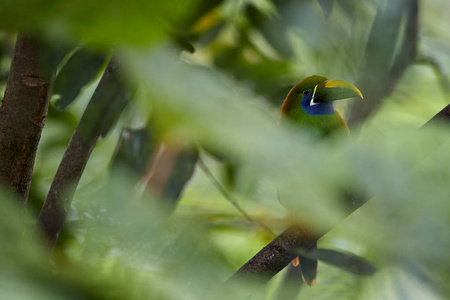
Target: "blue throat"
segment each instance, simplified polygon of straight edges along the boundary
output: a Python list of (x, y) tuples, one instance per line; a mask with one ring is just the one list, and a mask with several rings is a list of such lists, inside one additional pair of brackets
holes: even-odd
[(334, 102), (329, 102), (319, 103), (313, 106), (310, 105), (312, 95), (310, 94), (303, 96), (303, 97), (301, 105), (302, 109), (307, 112), (307, 114), (315, 116), (320, 115), (330, 115), (335, 113)]

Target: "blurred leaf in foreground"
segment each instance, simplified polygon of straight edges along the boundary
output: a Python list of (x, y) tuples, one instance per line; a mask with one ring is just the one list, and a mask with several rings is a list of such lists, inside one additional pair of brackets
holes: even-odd
[[(382, 256), (394, 252), (404, 256), (407, 248), (409, 254), (418, 264), (425, 264), (429, 259), (438, 260), (443, 264), (450, 265), (445, 249), (449, 248), (450, 239), (446, 232), (450, 210), (447, 199), (450, 192), (446, 183), (450, 176), (445, 166), (450, 159), (445, 128), (432, 128), (420, 133), (393, 132), (380, 140), (367, 137), (359, 143), (343, 143), (338, 139), (320, 143), (298, 132), (280, 128), (272, 119), (250, 104), (250, 97), (235, 84), (231, 90), (215, 72), (174, 61), (160, 51), (148, 52), (132, 51), (124, 55), (134, 77), (144, 81), (151, 100), (164, 110), (165, 119), (160, 120), (164, 128), (173, 135), (200, 141), (213, 147), (218, 147), (235, 159), (251, 166), (264, 178), (268, 178), (279, 187), (291, 194), (290, 208), (294, 210), (300, 221), (313, 223), (318, 229), (342, 223), (345, 213), (339, 197), (344, 186), (371, 197), (377, 195), (368, 206), (360, 209), (364, 215), (346, 236), (363, 240)], [(434, 243), (440, 246), (429, 247)], [(441, 145), (437, 150), (433, 146)]]
[(147, 45), (153, 42), (166, 38), (166, 34), (174, 25), (179, 24), (193, 12), (199, 0), (186, 1), (182, 0), (154, 1), (138, 0), (125, 3), (117, 0), (109, 1), (102, 0), (98, 1), (91, 1), (87, 0), (77, 1), (70, 0), (62, 2), (53, 0), (44, 2), (33, 0), (21, 0), (17, 1), (0, 1), (0, 26), (5, 29), (14, 30), (40, 30), (47, 34), (70, 40), (72, 42), (79, 40), (97, 45), (115, 45), (122, 43), (138, 45)]

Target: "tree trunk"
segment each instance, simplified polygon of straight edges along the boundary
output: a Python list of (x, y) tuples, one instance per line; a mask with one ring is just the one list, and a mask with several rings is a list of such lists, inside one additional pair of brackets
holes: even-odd
[(50, 95), (50, 87), (53, 76), (45, 78), (39, 66), (39, 42), (33, 38), (19, 33), (17, 39), (5, 93), (0, 110), (0, 184), (9, 191), (13, 192), (25, 209), (27, 201), (37, 149), (47, 114)]

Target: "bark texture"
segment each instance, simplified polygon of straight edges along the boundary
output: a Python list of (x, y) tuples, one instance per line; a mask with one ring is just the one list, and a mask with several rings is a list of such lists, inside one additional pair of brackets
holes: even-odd
[(0, 110), (0, 184), (9, 191), (13, 192), (25, 208), (27, 202), (36, 154), (42, 131), (47, 115), (50, 95), (50, 88), (53, 77), (45, 78), (40, 68), (39, 61), (40, 46), (38, 41), (34, 38), (19, 34), (17, 39), (5, 93)]
[(295, 258), (299, 256), (295, 251), (300, 249), (307, 250), (314, 246), (317, 241), (323, 234), (319, 234), (311, 235), (305, 231), (302, 227), (295, 226), (291, 226), (260, 251), (237, 271), (230, 277), (229, 282), (237, 282), (243, 280), (255, 280), (263, 283), (269, 280), (290, 263)]

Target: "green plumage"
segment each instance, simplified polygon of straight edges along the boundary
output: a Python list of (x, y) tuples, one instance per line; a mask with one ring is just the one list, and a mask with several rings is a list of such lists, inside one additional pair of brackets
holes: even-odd
[(331, 115), (323, 115), (313, 116), (309, 115), (300, 107), (287, 113), (285, 116), (295, 123), (302, 127), (306, 128), (308, 131), (318, 135), (323, 136), (327, 135), (338, 130), (342, 130), (349, 131), (347, 126), (341, 116), (337, 111)]
[[(363, 97), (358, 89), (347, 82), (335, 80), (330, 80), (323, 76), (313, 75), (306, 78), (294, 86), (290, 91), (284, 101), (281, 111), (282, 118), (286, 118), (314, 133), (322, 136), (327, 135), (338, 130), (343, 130), (348, 131), (348, 128), (341, 116), (334, 108), (332, 102), (335, 100), (354, 97)], [(322, 100), (318, 103), (312, 103), (315, 105), (310, 105), (310, 99)], [(310, 92), (304, 95), (305, 90)], [(322, 115), (321, 111), (321, 106), (324, 111)]]

